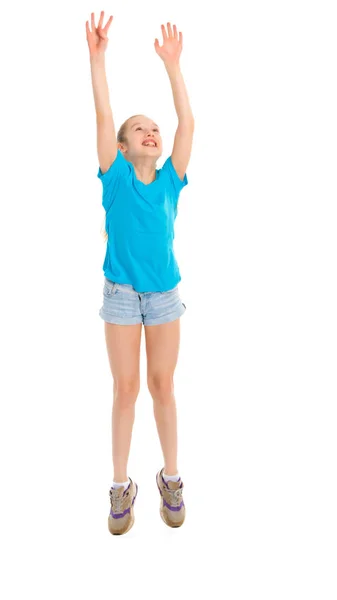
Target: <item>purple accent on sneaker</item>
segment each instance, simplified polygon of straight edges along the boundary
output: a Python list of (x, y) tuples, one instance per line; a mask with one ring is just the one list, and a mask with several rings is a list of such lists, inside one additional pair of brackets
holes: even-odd
[(123, 518), (126, 514), (130, 512), (130, 508), (125, 509), (123, 512), (124, 513), (114, 513), (111, 507), (110, 514), (111, 516), (116, 519)]
[(163, 502), (164, 506), (166, 506), (169, 510), (174, 511), (178, 511), (184, 506), (184, 502), (182, 501), (180, 505), (175, 507), (172, 506), (168, 504), (164, 498), (163, 497)]

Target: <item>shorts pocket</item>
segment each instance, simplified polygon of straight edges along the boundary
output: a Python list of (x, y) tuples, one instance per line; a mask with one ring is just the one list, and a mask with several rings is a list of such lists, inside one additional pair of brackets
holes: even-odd
[(108, 297), (108, 298), (112, 296), (117, 294), (119, 290), (118, 289), (117, 284), (112, 282), (106, 282), (104, 283), (103, 292), (104, 296)]

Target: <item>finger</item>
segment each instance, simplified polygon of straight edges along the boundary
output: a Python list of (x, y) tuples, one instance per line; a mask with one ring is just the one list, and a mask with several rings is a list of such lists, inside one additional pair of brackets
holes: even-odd
[(92, 32), (94, 32), (96, 28), (95, 25), (94, 13), (91, 13), (91, 26)]
[(97, 33), (100, 38), (104, 40), (107, 40), (107, 35), (105, 31), (101, 28), (97, 28)]
[(172, 30), (170, 22), (168, 22), (167, 25), (168, 32), (168, 36), (172, 38), (173, 37), (172, 34)]
[(166, 39), (167, 41), (167, 36), (165, 26), (163, 25), (161, 25), (161, 28), (164, 42)]
[(87, 20), (86, 23), (86, 35), (89, 36), (91, 32), (90, 31), (89, 24)]
[(104, 11), (101, 11), (100, 16), (99, 22), (98, 23), (97, 28), (101, 28), (103, 23), (104, 15)]
[(107, 32), (110, 26), (113, 19), (113, 16), (110, 16), (110, 17), (104, 28), (104, 31)]
[(178, 39), (177, 29), (176, 25), (173, 25), (174, 37), (176, 39)]
[(183, 36), (182, 32), (179, 32), (179, 40), (178, 40), (181, 44), (182, 46), (183, 40)]

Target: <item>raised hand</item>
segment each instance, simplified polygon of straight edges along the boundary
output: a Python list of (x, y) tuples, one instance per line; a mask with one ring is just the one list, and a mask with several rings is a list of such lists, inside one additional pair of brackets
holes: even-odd
[(168, 21), (167, 26), (168, 33), (166, 33), (165, 25), (161, 25), (162, 32), (163, 38), (163, 44), (161, 47), (157, 38), (156, 38), (154, 43), (156, 52), (164, 62), (166, 64), (178, 64), (180, 56), (182, 49), (182, 45), (183, 37), (180, 31), (178, 36), (176, 25), (173, 25), (173, 33), (172, 30), (171, 25)]
[(104, 11), (101, 11), (99, 21), (96, 29), (95, 24), (94, 13), (91, 13), (91, 30), (90, 30), (88, 21), (86, 21), (86, 35), (89, 48), (90, 56), (92, 57), (104, 53), (107, 47), (108, 43), (108, 39), (107, 34), (110, 26), (114, 16), (111, 15), (104, 28), (102, 27), (103, 23), (104, 15)]

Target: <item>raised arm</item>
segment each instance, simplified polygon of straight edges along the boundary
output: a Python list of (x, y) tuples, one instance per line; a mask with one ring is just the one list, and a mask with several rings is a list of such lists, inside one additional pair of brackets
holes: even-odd
[(179, 61), (182, 48), (182, 32), (178, 35), (176, 26), (173, 24), (173, 33), (170, 23), (167, 23), (168, 34), (163, 24), (161, 26), (163, 37), (163, 45), (159, 46), (158, 38), (155, 41), (155, 49), (157, 53), (163, 61), (170, 80), (176, 112), (178, 117), (178, 126), (176, 131), (172, 153), (171, 157), (172, 163), (180, 179), (183, 180), (190, 159), (194, 130), (194, 119), (190, 105), (186, 88), (180, 67)]
[(111, 15), (104, 28), (103, 27), (104, 11), (101, 11), (100, 17), (97, 28), (95, 26), (94, 13), (91, 13), (91, 31), (87, 20), (86, 23), (86, 33), (90, 56), (91, 75), (96, 114), (97, 134), (97, 148), (99, 165), (103, 174), (107, 172), (117, 155), (117, 141), (112, 111), (110, 106), (109, 95), (105, 65), (105, 53), (108, 43), (107, 33), (113, 18)]

